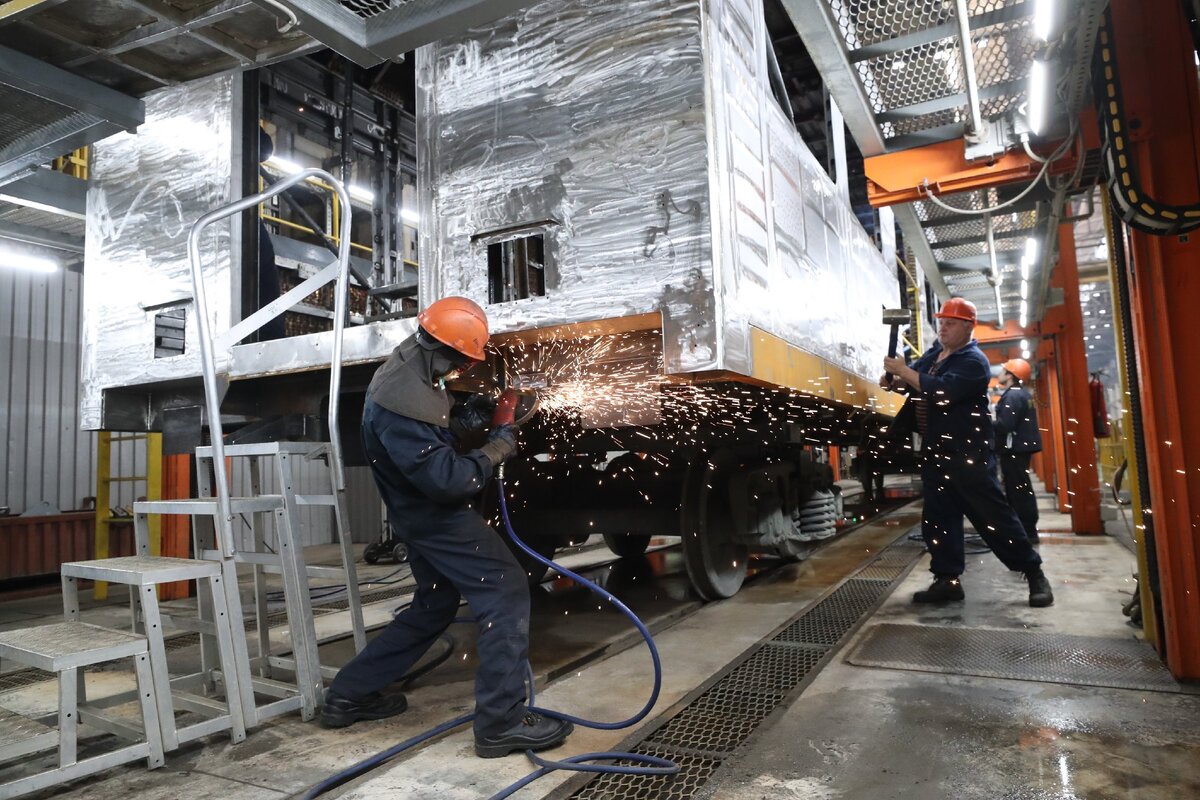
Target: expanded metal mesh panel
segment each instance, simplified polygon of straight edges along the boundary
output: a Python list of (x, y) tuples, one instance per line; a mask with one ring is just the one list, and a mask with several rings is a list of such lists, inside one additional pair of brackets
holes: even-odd
[(1014, 679), (1157, 691), (1183, 691), (1150, 646), (1134, 639), (1112, 639), (1021, 630), (967, 629), (937, 626), (884, 623), (871, 627), (849, 661), (856, 665)]
[(970, 115), (965, 105), (941, 111), (886, 123), (888, 127), (884, 134), (885, 138), (893, 138), (956, 123), (963, 123)]
[(883, 42), (904, 35), (924, 30), (952, 20), (955, 15), (955, 3), (942, 0), (918, 0), (909, 3), (881, 2), (877, 0), (827, 0), (848, 47), (852, 49)]
[[(933, 244), (938, 260), (955, 260), (987, 254), (987, 244), (982, 242), (975, 244), (968, 244), (940, 248)], [(1024, 238), (1015, 238), (999, 239), (994, 241), (994, 248), (996, 252), (1006, 252), (1024, 249)]]
[(0, 693), (8, 692), (38, 683), (56, 679), (55, 673), (33, 668), (14, 671), (0, 676)]
[(691, 706), (653, 734), (650, 739), (653, 743), (668, 746), (723, 755), (730, 752), (747, 737), (778, 704), (778, 698), (773, 698), (770, 707), (758, 714), (737, 715), (727, 713), (717, 709)]
[[(642, 776), (607, 774), (599, 777), (575, 793), (573, 797), (591, 800), (685, 800), (694, 796), (721, 763), (721, 759), (677, 753), (670, 749), (651, 746), (642, 746), (634, 749), (635, 753), (670, 759), (680, 767), (679, 773), (669, 776)], [(618, 765), (635, 765), (628, 761), (617, 761)]]
[[(949, 201), (943, 198), (938, 198), (957, 208), (979, 210), (996, 205), (997, 199), (994, 188), (954, 194)], [(941, 219), (959, 213), (944, 208), (930, 201), (916, 201), (913, 205), (920, 220), (924, 222)]]
[(837, 642), (882, 595), (884, 588), (874, 581), (850, 579), (807, 613), (775, 637), (775, 641), (784, 642), (831, 645)]
[(787, 647), (768, 643), (722, 680), (728, 688), (734, 690), (772, 692), (782, 695), (792, 690), (821, 659), (825, 653), (825, 649)]
[(1013, 81), (1023, 80), (1027, 76), (1037, 49), (1037, 43), (1033, 35), (1031, 22), (1027, 19), (1010, 23), (988, 26), (972, 32), (972, 39), (977, 81), (981, 89)]
[[(986, 238), (986, 222), (981, 217), (972, 220), (932, 226), (925, 228), (926, 237), (933, 243), (969, 239)], [(994, 233), (1004, 233), (1032, 229), (1036, 224), (1036, 213), (1031, 211), (1012, 213), (1000, 213), (992, 216), (992, 226)]]
[(397, 6), (403, 5), (403, 0), (336, 0), (337, 4), (351, 11), (362, 18), (370, 18), (387, 11)]
[(871, 103), (876, 113), (912, 105), (964, 91), (961, 57), (956, 38), (949, 37), (860, 62), (856, 66)]
[(872, 565), (858, 572), (855, 577), (858, 580), (863, 580), (879, 582), (890, 583), (904, 571), (905, 567), (900, 566)]

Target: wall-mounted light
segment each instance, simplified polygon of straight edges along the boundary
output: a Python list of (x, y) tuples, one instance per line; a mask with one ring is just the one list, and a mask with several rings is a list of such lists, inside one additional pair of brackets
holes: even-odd
[(1033, 19), (1033, 27), (1035, 36), (1042, 41), (1049, 41), (1054, 29), (1056, 6), (1056, 0), (1036, 0)]
[(417, 212), (411, 209), (402, 207), (400, 210), (400, 218), (406, 223), (415, 226), (419, 223), (419, 216)]
[(1028, 301), (1023, 299), (1020, 306), (1020, 326), (1023, 328), (1028, 326)]
[(3, 249), (0, 253), (0, 266), (20, 270), (46, 274), (56, 272), (59, 266), (56, 260)]
[(1031, 353), (1029, 349), (1022, 349), (1022, 358), (1023, 358), (1027, 360), (1031, 357)]
[(1021, 349), (1027, 352), (1029, 348), (1029, 344), (1028, 339), (1022, 339), (1020, 345)]
[(347, 189), (348, 193), (352, 198), (356, 198), (368, 203), (373, 203), (374, 199), (374, 194), (372, 191), (360, 186), (351, 185)]
[(1028, 294), (1028, 280), (1022, 279), (1020, 286), (1020, 296), (1022, 300), (1027, 300)]
[(279, 171), (289, 175), (297, 173), (305, 169), (298, 164), (289, 160), (272, 154), (265, 162), (269, 166), (274, 168)]
[(1027, 119), (1031, 131), (1036, 135), (1040, 134), (1046, 126), (1049, 113), (1049, 105), (1051, 97), (1051, 69), (1049, 63), (1039, 60), (1032, 61), (1029, 75)]

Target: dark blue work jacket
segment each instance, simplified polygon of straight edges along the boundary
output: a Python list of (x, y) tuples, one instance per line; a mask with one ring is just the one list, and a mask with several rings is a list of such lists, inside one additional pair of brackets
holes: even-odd
[(1043, 448), (1036, 412), (1029, 391), (1021, 386), (1013, 386), (1005, 391), (998, 402), (996, 412), (996, 450), (1020, 453), (1031, 453), (1040, 452)]
[[(992, 445), (992, 426), (986, 393), (990, 377), (990, 365), (974, 339), (948, 357), (938, 365), (937, 358), (944, 348), (937, 342), (910, 366), (920, 374), (921, 396), (927, 403), (928, 428), (923, 439), (923, 448), (927, 453), (960, 455), (981, 465), (986, 464)], [(915, 408), (911, 398), (900, 411), (898, 423), (915, 430)], [(936, 363), (936, 374), (929, 373)]]
[(394, 522), (405, 524), (433, 523), (464, 511), (469, 500), (479, 493), (493, 473), (492, 463), (481, 451), (475, 449), (462, 454), (458, 451), (454, 437), (448, 429), (417, 420), (392, 412), (368, 398), (364, 414), (364, 443), (378, 481), (392, 510), (404, 518)]

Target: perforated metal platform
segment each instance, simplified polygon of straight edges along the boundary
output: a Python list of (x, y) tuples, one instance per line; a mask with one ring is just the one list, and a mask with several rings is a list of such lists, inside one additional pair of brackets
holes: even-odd
[(882, 623), (870, 628), (847, 661), (855, 665), (1046, 682), (1154, 691), (1178, 692), (1184, 690), (1173, 678), (1150, 646), (1140, 641), (1025, 631)]

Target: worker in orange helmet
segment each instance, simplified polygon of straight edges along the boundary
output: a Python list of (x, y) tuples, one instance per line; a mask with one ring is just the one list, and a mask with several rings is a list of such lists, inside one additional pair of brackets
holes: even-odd
[(992, 447), (993, 433), (986, 395), (992, 368), (972, 336), (977, 316), (975, 304), (963, 298), (950, 298), (935, 315), (939, 320), (938, 341), (909, 367), (903, 358), (885, 357), (880, 386), (909, 396), (894, 423), (898, 429), (914, 430), (921, 435), (923, 498), (922, 534), (931, 557), (930, 569), (935, 578), (929, 588), (915, 593), (912, 602), (940, 604), (963, 600), (965, 595), (960, 578), (965, 568), (964, 515), (989, 547), (1009, 569), (1024, 573), (1028, 582), (1030, 606), (1043, 607), (1054, 603), (1051, 587), (1041, 568), (1041, 557), (1028, 540), (995, 475)]
[(1028, 471), (1032, 454), (1041, 451), (1043, 447), (1032, 397), (1025, 385), (1032, 376), (1032, 368), (1025, 359), (1017, 358), (1006, 361), (1001, 368), (999, 382), (1004, 391), (996, 406), (995, 430), (996, 436), (995, 448), (999, 458), (1006, 496), (1016, 512), (1030, 542), (1037, 543), (1040, 539), (1037, 531), (1038, 513), (1037, 502)]
[(446, 297), (430, 305), (418, 317), (419, 329), (395, 349), (368, 386), (362, 424), (363, 445), (395, 535), (408, 546), (410, 566), (417, 588), (410, 605), (339, 672), (328, 691), (322, 713), (322, 725), (338, 729), (362, 720), (382, 719), (405, 711), (408, 703), (402, 694), (384, 694), (384, 690), (404, 676), (455, 618), (462, 598), (468, 601), (478, 626), (474, 729), (476, 754), (484, 758), (559, 746), (573, 729), (571, 723), (529, 711), (525, 683), (528, 654), (530, 600), (526, 574), (508, 547), (470, 504), (499, 465), (518, 452), (514, 428), (505, 424), (492, 429), (479, 449), (467, 449), (461, 442), (463, 431), (488, 425), (471, 406), (455, 405), (444, 381), (468, 365), (483, 360), (489, 333), (486, 314), (474, 301), (460, 297)]

